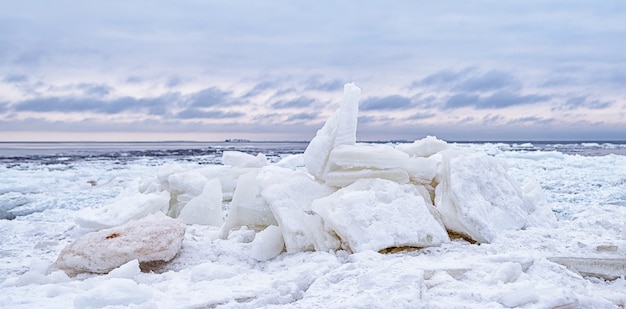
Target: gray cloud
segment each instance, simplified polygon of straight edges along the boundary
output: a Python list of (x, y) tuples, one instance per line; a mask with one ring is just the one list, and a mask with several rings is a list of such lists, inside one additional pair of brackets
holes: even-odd
[(109, 114), (115, 114), (127, 111), (139, 112), (144, 111), (150, 114), (157, 115), (163, 115), (169, 110), (165, 107), (180, 98), (177, 93), (150, 99), (140, 99), (129, 97), (124, 97), (113, 100), (104, 100), (91, 98), (57, 97), (45, 97), (27, 100), (14, 104), (12, 108), (16, 111), (45, 112), (62, 112), (66, 113), (81, 112), (91, 112)]
[(510, 74), (503, 72), (493, 70), (482, 74), (473, 75), (464, 80), (454, 87), (454, 90), (465, 92), (480, 92), (496, 90), (507, 88), (519, 89), (521, 87), (521, 83), (514, 77)]
[(310, 78), (304, 82), (305, 86), (305, 90), (313, 90), (330, 92), (337, 91), (343, 89), (343, 85), (346, 84), (340, 80), (336, 79), (332, 80), (323, 80), (319, 77), (315, 76)]
[(408, 108), (413, 104), (410, 98), (405, 97), (398, 95), (390, 95), (392, 96), (380, 97), (373, 97), (365, 99), (360, 105), (360, 109), (365, 111), (372, 110), (392, 110)]
[(312, 120), (316, 118), (316, 115), (311, 113), (297, 113), (299, 114), (294, 114), (289, 116), (287, 119), (288, 122), (306, 120)]
[(417, 120), (428, 119), (433, 117), (437, 114), (434, 113), (426, 112), (418, 112), (406, 118), (408, 120)]
[(493, 108), (498, 109), (518, 105), (533, 104), (549, 100), (550, 96), (540, 95), (522, 95), (508, 91), (500, 91), (490, 95), (482, 97), (477, 95), (464, 93), (451, 96), (444, 105), (444, 109), (451, 109), (465, 107), (472, 107), (479, 109)]
[(490, 70), (486, 72), (482, 72), (475, 67), (469, 67), (458, 71), (444, 70), (428, 76), (419, 81), (414, 82), (411, 86), (413, 88), (424, 86), (433, 87), (461, 92), (485, 92), (506, 89), (514, 89), (516, 90), (521, 88), (521, 82), (511, 74), (506, 72), (495, 70)]
[(182, 79), (178, 76), (171, 76), (166, 82), (166, 87), (171, 88), (175, 87), (181, 84), (182, 83)]
[(234, 101), (230, 92), (223, 91), (216, 87), (211, 87), (200, 91), (193, 94), (189, 95), (190, 107), (202, 107), (223, 106), (231, 104), (238, 104)]
[(548, 125), (554, 122), (554, 118), (543, 118), (535, 116), (530, 116), (526, 117), (523, 117), (514, 119), (508, 122), (507, 125), (542, 125), (540, 126)]
[(216, 110), (205, 111), (193, 108), (191, 108), (176, 114), (176, 118), (185, 119), (217, 119), (232, 118), (236, 118), (240, 117), (244, 115), (244, 113), (238, 112), (231, 112)]
[(299, 108), (306, 108), (312, 105), (315, 101), (315, 100), (310, 98), (304, 97), (300, 97), (295, 99), (283, 101), (284, 100), (278, 101), (276, 102), (271, 105), (272, 108), (278, 109)]
[(461, 93), (463, 94), (456, 94), (450, 97), (445, 104), (444, 109), (450, 109), (478, 105), (480, 98), (478, 95), (468, 94)]
[(578, 96), (576, 97), (572, 97), (568, 99), (561, 107), (554, 108), (553, 110), (571, 110), (579, 108), (598, 109), (604, 109), (612, 106), (615, 103), (610, 101), (591, 100), (585, 96)]
[(23, 74), (7, 74), (3, 79), (4, 82), (9, 83), (20, 83), (28, 81), (28, 76), (27, 76)]
[(98, 84), (82, 83), (75, 86), (79, 89), (83, 91), (86, 95), (95, 96), (105, 96), (109, 94), (113, 89), (113, 88), (107, 85), (103, 84)]
[(275, 89), (279, 87), (279, 83), (272, 81), (266, 80), (258, 83), (242, 97), (246, 98), (251, 97), (252, 97), (257, 95), (265, 91)]
[(476, 71), (476, 68), (472, 67), (468, 67), (459, 71), (445, 70), (440, 71), (436, 73), (430, 75), (424, 78), (419, 81), (413, 82), (412, 87), (427, 86), (435, 86), (442, 87), (451, 86), (456, 84), (463, 80), (471, 73)]

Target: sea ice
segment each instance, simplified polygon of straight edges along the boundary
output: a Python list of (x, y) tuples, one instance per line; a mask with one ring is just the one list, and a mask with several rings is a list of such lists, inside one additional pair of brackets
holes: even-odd
[(492, 241), (504, 230), (519, 229), (526, 225), (528, 214), (523, 201), (521, 189), (515, 180), (510, 177), (498, 160), (483, 153), (476, 153), (459, 150), (447, 150), (442, 152), (443, 158), (442, 167), (438, 176), (438, 184), (435, 191), (435, 205), (441, 214), (446, 228), (460, 234), (466, 235), (476, 241), (488, 243)]
[(312, 205), (312, 209), (317, 212), (352, 252), (359, 252), (367, 250), (381, 250), (387, 248), (408, 246), (415, 247), (422, 247), (435, 246), (450, 241), (446, 231), (431, 215), (424, 200), (413, 185), (402, 185), (391, 181), (380, 179), (360, 179), (354, 183), (326, 197), (315, 200)]
[(435, 154), (447, 149), (451, 148), (444, 140), (440, 140), (433, 136), (426, 136), (428, 137), (418, 140), (417, 140), (410, 144), (400, 144), (396, 146), (396, 149), (404, 152), (408, 154), (413, 157), (428, 157)]
[(274, 225), (270, 225), (260, 232), (256, 234), (254, 239), (251, 244), (249, 255), (253, 258), (258, 261), (265, 261), (275, 257), (279, 255), (283, 251), (284, 245), (283, 237), (281, 231), (279, 227)]
[(332, 150), (341, 145), (354, 145), (356, 142), (356, 138), (358, 111), (359, 98), (361, 91), (355, 84), (349, 83), (344, 86), (344, 97), (338, 110), (326, 122), (316, 135), (310, 142), (304, 153), (304, 159), (308, 172), (318, 179), (324, 179), (324, 176), (328, 169), (329, 157)]
[(373, 169), (388, 169), (400, 167), (409, 157), (406, 153), (396, 150), (391, 145), (377, 144), (358, 144), (354, 145), (341, 145), (331, 150), (329, 158), (330, 170), (343, 169), (366, 168)]
[(169, 261), (174, 258), (181, 247), (186, 227), (182, 221), (170, 218), (160, 213), (139, 220), (131, 221), (121, 226), (89, 233), (77, 239), (62, 250), (56, 261), (50, 268), (55, 269), (60, 269), (72, 275), (85, 272), (98, 273), (106, 273), (136, 258), (139, 262), (162, 261)]
[(146, 194), (137, 192), (133, 195), (123, 196), (119, 197), (112, 202), (99, 208), (84, 208), (77, 212), (75, 218), (75, 222), (82, 227), (93, 229), (98, 229), (109, 228), (121, 225), (132, 220), (139, 219), (156, 212), (165, 212), (169, 208), (170, 198), (170, 192), (162, 191)]
[(254, 170), (239, 177), (236, 189), (225, 221), (221, 229), (222, 231), (221, 238), (226, 239), (231, 229), (238, 227), (245, 226), (254, 228), (265, 227), (271, 225), (278, 225), (278, 224), (271, 210), (261, 195), (261, 189), (257, 183), (257, 179), (258, 170)]
[(255, 156), (243, 152), (237, 151), (224, 151), (222, 154), (222, 164), (234, 167), (249, 168), (259, 168), (264, 166), (268, 164), (268, 161), (266, 157), (262, 152)]
[(261, 171), (259, 177), (264, 185), (261, 193), (271, 209), (277, 221), (283, 236), (287, 252), (293, 252), (317, 250), (325, 251), (339, 248), (339, 242), (337, 238), (326, 230), (320, 216), (311, 210), (311, 204), (316, 199), (330, 195), (335, 189), (312, 179), (307, 173), (274, 166), (268, 166)]
[(206, 183), (201, 193), (187, 202), (177, 217), (187, 224), (197, 224), (217, 226), (220, 227), (223, 223), (223, 218), (224, 214), (222, 210), (222, 191), (219, 179), (212, 179)]

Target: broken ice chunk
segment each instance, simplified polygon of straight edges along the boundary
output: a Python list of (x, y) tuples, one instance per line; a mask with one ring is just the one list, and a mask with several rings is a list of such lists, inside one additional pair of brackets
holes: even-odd
[(266, 157), (262, 152), (255, 156), (243, 152), (237, 151), (224, 151), (222, 155), (222, 164), (234, 167), (240, 167), (244, 168), (249, 167), (255, 167), (257, 168), (262, 167), (268, 164), (268, 161)]
[(254, 170), (239, 177), (236, 189), (228, 213), (227, 217), (222, 227), (221, 234), (222, 239), (226, 239), (231, 229), (242, 226), (254, 227), (262, 227), (270, 225), (277, 225), (276, 220), (265, 200), (260, 195), (260, 190), (256, 179), (258, 170)]
[(253, 259), (260, 261), (265, 261), (273, 258), (279, 255), (283, 250), (284, 246), (283, 237), (279, 228), (274, 225), (270, 225), (262, 231), (256, 234), (255, 238), (252, 242), (249, 254)]
[(409, 177), (406, 171), (398, 168), (393, 169), (386, 169), (382, 170), (372, 169), (337, 170), (328, 172), (324, 177), (324, 180), (327, 185), (338, 187), (344, 187), (353, 183), (359, 179), (367, 179), (378, 178), (393, 181), (400, 184), (404, 184), (409, 182)]
[(136, 193), (135, 195), (125, 196), (118, 198), (112, 202), (99, 208), (86, 208), (82, 209), (76, 214), (75, 221), (78, 225), (86, 228), (97, 229), (109, 228), (121, 225), (132, 220), (142, 218), (152, 213), (167, 210), (169, 206), (170, 196), (168, 192), (164, 191), (146, 194)]
[(178, 218), (182, 220), (187, 224), (199, 224), (217, 226), (221, 226), (223, 223), (222, 198), (222, 194), (221, 185), (219, 179), (213, 179), (207, 182), (202, 192), (185, 204), (184, 208), (180, 212)]
[(313, 200), (330, 195), (335, 191), (332, 187), (319, 183), (303, 172), (297, 172), (289, 169), (269, 166), (262, 170), (258, 178), (263, 178), (263, 189), (261, 193), (267, 202), (277, 220), (284, 239), (286, 249), (289, 253), (304, 251), (338, 249), (340, 244), (337, 238), (325, 230), (321, 217), (310, 209)]
[(399, 151), (388, 145), (366, 144), (359, 144), (357, 145), (342, 145), (337, 147), (331, 151), (329, 159), (329, 164), (331, 164), (331, 169), (338, 167), (348, 169), (359, 168), (382, 169), (397, 168), (402, 165), (409, 157), (406, 153)]
[(327, 225), (332, 229), (353, 252), (359, 252), (367, 250), (380, 250), (393, 247), (410, 246), (419, 247), (435, 246), (450, 240), (445, 230), (433, 217), (430, 213), (423, 198), (412, 185), (402, 185), (385, 179), (359, 179), (354, 183), (341, 189), (327, 197), (315, 200), (312, 205), (312, 209), (322, 216)]
[(356, 142), (356, 136), (358, 112), (358, 106), (361, 89), (357, 87), (352, 83), (344, 85), (344, 94), (342, 102), (338, 110), (326, 122), (321, 129), (317, 131), (316, 136), (311, 140), (304, 153), (305, 164), (308, 172), (318, 179), (322, 179), (327, 170), (330, 153), (336, 147), (342, 145), (354, 145)]
[(443, 160), (435, 195), (435, 204), (441, 215), (446, 228), (453, 231), (470, 237), (475, 241), (488, 243), (494, 240), (499, 233), (505, 230), (519, 229), (525, 226), (528, 215), (522, 199), (521, 189), (515, 180), (507, 174), (505, 168), (494, 158), (482, 153), (473, 153), (457, 150), (448, 150), (443, 152)]
[(428, 136), (420, 140), (417, 140), (410, 144), (400, 144), (396, 146), (396, 149), (404, 152), (414, 157), (428, 157), (432, 155), (447, 149), (451, 147), (444, 141), (440, 140), (433, 136)]

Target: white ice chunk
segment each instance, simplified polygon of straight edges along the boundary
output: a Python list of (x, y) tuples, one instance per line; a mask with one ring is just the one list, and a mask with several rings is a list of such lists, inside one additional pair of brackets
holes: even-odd
[(295, 170), (305, 166), (304, 159), (304, 155), (302, 154), (292, 154), (284, 157), (278, 162), (274, 165)]
[(428, 157), (432, 155), (447, 149), (451, 147), (444, 141), (440, 140), (433, 136), (428, 136), (420, 140), (417, 140), (410, 144), (400, 144), (396, 146), (396, 150), (397, 149), (415, 157)]
[(338, 110), (326, 122), (320, 130), (318, 130), (316, 136), (312, 139), (304, 153), (304, 158), (307, 170), (318, 179), (322, 179), (328, 168), (328, 162), (331, 151), (338, 146), (343, 145), (354, 145), (356, 142), (356, 136), (358, 112), (358, 106), (361, 89), (357, 87), (353, 83), (349, 83), (344, 86), (344, 94), (342, 102)]
[(226, 239), (230, 230), (236, 227), (244, 226), (253, 227), (265, 227), (271, 225), (278, 225), (271, 210), (260, 194), (260, 189), (256, 179), (259, 170), (254, 170), (239, 177), (236, 190), (233, 197), (227, 217), (222, 228), (221, 238)]
[(182, 245), (186, 226), (182, 221), (168, 217), (161, 213), (158, 213), (138, 220), (131, 221), (121, 226), (90, 233), (77, 239), (62, 250), (52, 268), (64, 270), (69, 274), (76, 274), (84, 272), (101, 273), (106, 273), (136, 258), (139, 262), (160, 261), (169, 261), (175, 257)]
[(521, 189), (515, 180), (507, 174), (506, 170), (498, 160), (483, 153), (473, 153), (455, 150), (443, 151), (443, 161), (435, 196), (435, 204), (441, 215), (447, 229), (468, 236), (477, 241), (489, 243), (495, 239), (499, 233), (505, 230), (524, 228), (528, 216), (522, 198)]
[(219, 179), (213, 179), (207, 182), (203, 190), (200, 194), (189, 201), (180, 212), (178, 218), (182, 220), (187, 224), (197, 224), (217, 226), (221, 226), (223, 223), (223, 218), (224, 214), (222, 210), (222, 194), (221, 185)]
[(283, 250), (284, 246), (283, 237), (279, 227), (274, 225), (270, 225), (261, 232), (257, 233), (253, 241), (252, 240), (249, 256), (256, 260), (261, 261), (265, 261), (273, 258), (279, 255)]
[(404, 163), (403, 169), (409, 174), (410, 180), (416, 183), (421, 184), (430, 184), (436, 175), (440, 161), (440, 157), (436, 156), (432, 156), (427, 158), (421, 157), (414, 157), (407, 159)]
[(210, 165), (194, 170), (194, 171), (204, 176), (205, 178), (210, 179), (216, 178), (220, 180), (221, 185), (223, 193), (224, 200), (231, 200), (238, 182), (239, 177), (242, 175), (252, 171), (257, 170), (257, 168), (242, 168), (219, 165)]
[(400, 184), (404, 184), (409, 182), (409, 177), (406, 171), (402, 169), (397, 168), (393, 169), (383, 169), (385, 170), (372, 169), (339, 170), (328, 172), (325, 176), (324, 182), (331, 186), (340, 187), (344, 187), (355, 182), (356, 180), (365, 178), (369, 179), (376, 178), (384, 179), (396, 182)]
[(172, 217), (178, 217), (181, 210), (189, 201), (201, 193), (208, 179), (202, 175), (194, 171), (184, 171), (175, 173), (168, 176), (167, 181), (168, 186), (166, 188), (170, 193), (171, 197), (170, 206), (167, 214)]
[(355, 145), (341, 145), (333, 149), (330, 154), (329, 161), (331, 170), (336, 170), (338, 167), (347, 169), (360, 168), (383, 169), (397, 168), (404, 165), (409, 156), (405, 153), (394, 149), (391, 145), (377, 144), (359, 144)]
[(263, 153), (260, 153), (256, 156), (242, 152), (238, 151), (224, 151), (222, 155), (222, 164), (234, 167), (251, 168), (257, 168), (262, 167), (268, 164), (268, 161), (266, 157)]
[(354, 252), (359, 252), (367, 250), (381, 250), (386, 248), (407, 246), (420, 247), (435, 246), (450, 240), (448, 235), (443, 227), (435, 220), (426, 207), (426, 203), (413, 185), (402, 185), (391, 181), (380, 179), (360, 179), (351, 185), (341, 189), (327, 197), (315, 200), (311, 206), (347, 245)]
[(163, 191), (160, 192), (145, 194), (138, 193), (130, 196), (124, 196), (115, 200), (111, 203), (98, 208), (84, 208), (77, 212), (75, 219), (76, 223), (85, 228), (98, 229), (108, 228), (121, 225), (131, 220), (143, 218), (149, 214), (161, 211), (164, 212), (168, 209), (170, 200), (170, 193)]
[(526, 209), (529, 214), (528, 219), (527, 226), (546, 227), (551, 227), (553, 228), (557, 226), (557, 220), (555, 215), (548, 204), (546, 195), (542, 189), (539, 183), (535, 181), (531, 181), (522, 187), (523, 191), (523, 198)]
[(202, 175), (194, 171), (184, 171), (186, 172), (175, 173), (168, 176), (168, 180), (169, 186), (168, 190), (171, 192), (186, 193), (195, 196), (199, 195), (202, 191), (208, 179)]
[(315, 250), (326, 251), (332, 249), (338, 249), (340, 245), (339, 240), (325, 229), (321, 216), (311, 211), (312, 201), (329, 195), (335, 191), (332, 187), (319, 183), (303, 172), (299, 172), (274, 166), (268, 166), (261, 171), (260, 176), (264, 174), (262, 195), (269, 205), (277, 220), (283, 236), (287, 253)]
[(139, 260), (134, 259), (110, 271), (107, 275), (107, 277), (112, 278), (123, 278), (132, 279), (141, 273), (140, 265)]

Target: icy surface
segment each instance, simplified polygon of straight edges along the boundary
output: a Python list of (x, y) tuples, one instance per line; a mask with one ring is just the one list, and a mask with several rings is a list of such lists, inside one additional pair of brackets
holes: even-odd
[[(76, 161), (68, 167), (27, 163), (16, 167), (0, 166), (3, 177), (0, 181), (3, 201), (20, 198), (19, 215), (15, 220), (0, 220), (0, 302), (3, 308), (57, 308), (118, 306), (141, 308), (192, 307), (243, 308), (274, 307), (362, 307), (387, 308), (394, 305), (399, 308), (504, 308), (512, 306), (547, 308), (562, 306), (585, 308), (618, 308), (626, 305), (626, 281), (621, 278), (610, 281), (580, 275), (546, 258), (555, 257), (617, 259), (626, 257), (626, 237), (623, 233), (626, 214), (626, 157), (618, 155), (592, 157), (540, 151), (524, 152), (494, 148), (476, 144), (463, 147), (491, 154), (506, 164), (508, 172), (521, 184), (536, 182), (546, 195), (546, 203), (558, 220), (554, 226), (539, 226), (517, 231), (503, 231), (492, 243), (477, 245), (457, 238), (441, 246), (382, 255), (373, 251), (351, 254), (344, 251), (283, 253), (268, 261), (258, 262), (248, 257), (255, 232), (248, 229), (236, 229), (223, 241), (218, 227), (192, 225), (188, 227), (179, 255), (168, 264), (148, 272), (139, 272), (132, 264), (114, 270), (107, 275), (80, 275), (72, 279), (60, 271), (47, 273), (48, 268), (67, 244), (90, 231), (76, 227), (74, 216), (79, 209), (104, 206), (137, 178), (155, 174), (155, 170), (174, 163), (182, 170), (220, 170), (222, 165), (208, 166), (193, 162), (175, 162), (171, 159), (138, 160), (124, 165), (101, 161)], [(616, 251), (597, 251), (599, 245), (617, 245)], [(88, 180), (96, 180), (98, 185), (89, 185)], [(40, 211), (27, 214), (26, 208)]]

